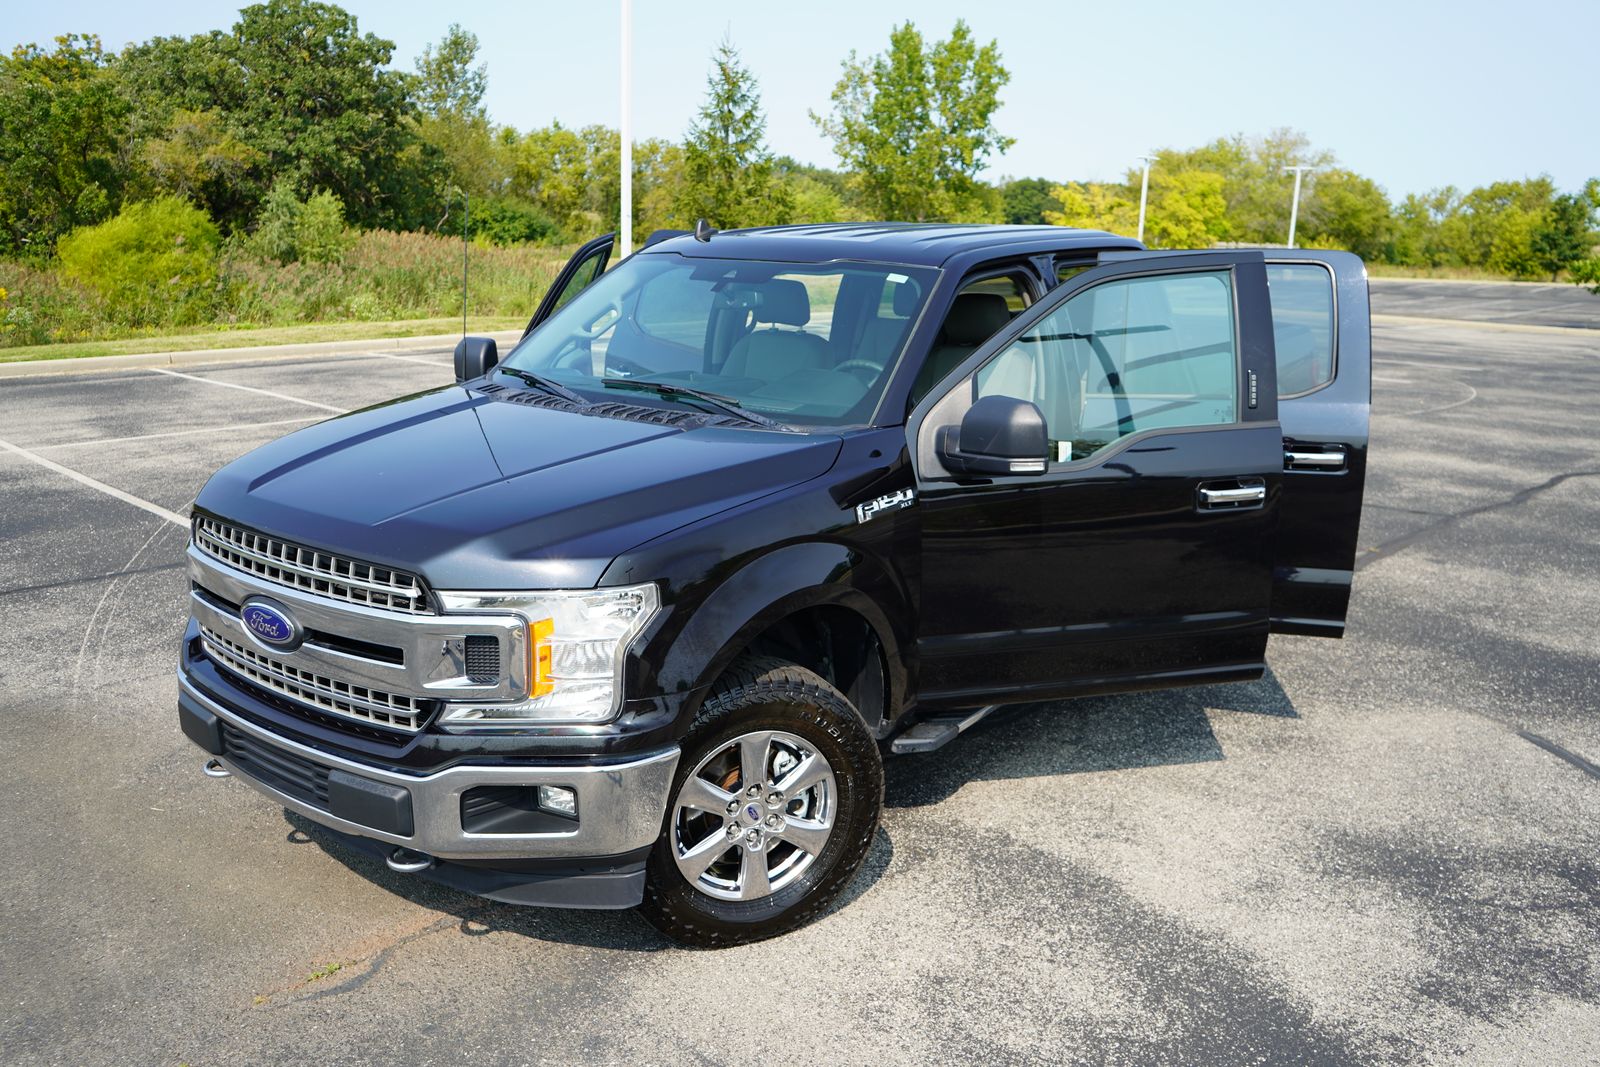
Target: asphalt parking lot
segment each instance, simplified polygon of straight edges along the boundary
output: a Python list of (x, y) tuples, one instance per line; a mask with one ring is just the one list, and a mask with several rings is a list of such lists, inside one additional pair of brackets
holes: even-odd
[[(891, 762), (884, 824), (861, 877), (830, 915), (790, 937), (717, 953), (676, 949), (632, 913), (524, 911), (435, 889), (349, 853), (240, 783), (204, 779), (200, 753), (176, 729), (174, 659), (185, 617), (184, 510), (216, 466), (307, 421), (448, 381), (447, 351), (18, 379), (0, 390), (0, 745), (6, 860), (0, 867), (0, 1062), (77, 1064), (396, 1063), (1106, 1062), (1111, 1063), (1592, 1063), (1600, 1046), (1600, 856), (1600, 332), (1511, 330), (1388, 319), (1377, 324), (1371, 469), (1350, 635), (1343, 642), (1274, 637), (1263, 681), (1010, 710), (941, 752)], [(1433, 291), (1415, 316), (1452, 316)], [(1397, 294), (1377, 310), (1409, 313)]]

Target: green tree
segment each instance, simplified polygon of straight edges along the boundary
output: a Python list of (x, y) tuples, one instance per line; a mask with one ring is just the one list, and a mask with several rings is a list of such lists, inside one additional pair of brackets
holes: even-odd
[(0, 56), (0, 251), (30, 250), (46, 254), (58, 237), (74, 227), (105, 219), (120, 202), (127, 175), (128, 107), (115, 90), (114, 76), (97, 36), (67, 35), (56, 38), (53, 52), (32, 44), (15, 47), (9, 56)]
[[(1284, 173), (1284, 166), (1301, 165), (1325, 169), (1334, 162), (1331, 152), (1314, 149), (1304, 133), (1283, 127), (1259, 137), (1248, 138), (1241, 134), (1189, 150), (1161, 149), (1152, 167), (1152, 182), (1159, 173), (1199, 170), (1222, 176), (1229, 239), (1254, 244), (1283, 243), (1287, 237), (1293, 185), (1293, 176)], [(1303, 207), (1314, 196), (1318, 173), (1306, 174)]]
[(453, 23), (437, 46), (427, 45), (418, 59), (412, 93), (420, 112), (417, 126), (419, 137), (443, 161), (449, 184), (481, 196), (498, 190), (506, 174), (482, 100), (487, 87), (487, 64), (475, 63), (479, 47), (478, 37)]
[(1000, 196), (977, 178), (992, 155), (1003, 153), (1014, 141), (997, 131), (991, 119), (999, 104), (999, 90), (1010, 80), (995, 41), (979, 47), (964, 21), (957, 21), (949, 39), (929, 45), (910, 21), (892, 31), (888, 52), (863, 60), (852, 50), (832, 95), (833, 107), (826, 117), (813, 112), (811, 118), (832, 141), (841, 164), (855, 175), (864, 209), (882, 219), (978, 221), (995, 220), (1001, 216)]
[(240, 188), (247, 183), (252, 168), (260, 162), (260, 154), (228, 130), (225, 116), (216, 109), (198, 110), (176, 109), (161, 134), (144, 141), (139, 152), (150, 187), (156, 192), (174, 194), (202, 205), (214, 219), (240, 217), (248, 207)]
[[(1159, 171), (1151, 170), (1144, 238), (1148, 246), (1158, 248), (1208, 248), (1228, 235), (1222, 176), (1202, 170)], [(1049, 224), (1095, 229), (1131, 236), (1136, 236), (1141, 172), (1129, 171), (1123, 183), (1073, 183), (1052, 188), (1052, 195), (1061, 205), (1061, 211), (1047, 210), (1042, 214)]]
[(1024, 178), (1008, 181), (1000, 187), (1005, 223), (1035, 225), (1044, 223), (1046, 211), (1060, 211), (1062, 206), (1051, 193), (1056, 184), (1044, 178)]
[(696, 121), (688, 131), (683, 150), (683, 179), (676, 214), (685, 225), (703, 217), (719, 228), (788, 223), (792, 210), (789, 187), (775, 178), (773, 157), (764, 142), (766, 119), (762, 111), (756, 79), (741, 63), (737, 50), (725, 38), (715, 51), (705, 99)]
[(239, 180), (241, 213), (220, 221), (241, 227), (274, 182), (287, 179), (301, 197), (323, 188), (339, 197), (352, 221), (363, 226), (416, 224), (426, 203), (431, 209), (437, 182), (416, 142), (410, 75), (389, 69), (394, 43), (360, 31), (355, 17), (335, 6), (310, 0), (269, 0), (243, 8), (232, 30), (185, 38), (158, 38), (125, 50), (118, 64), (140, 129), (166, 129), (175, 110), (218, 110), (225, 130), (257, 154), (246, 176)]
[(1348, 170), (1334, 168), (1318, 173), (1304, 199), (1301, 212), (1301, 231), (1307, 243), (1339, 248), (1353, 252), (1367, 260), (1379, 260), (1388, 253), (1393, 235), (1394, 216), (1386, 194), (1375, 182)]
[(127, 205), (116, 217), (97, 225), (77, 229), (60, 240), (56, 249), (65, 275), (92, 288), (115, 309), (121, 320), (135, 325), (188, 323), (200, 319), (214, 294), (219, 238), (217, 227), (202, 210), (177, 197), (170, 196)]
[(292, 183), (281, 181), (274, 184), (262, 206), (256, 228), (247, 246), (259, 256), (284, 264), (297, 261), (312, 263), (331, 263), (339, 261), (350, 244), (345, 225), (343, 205), (337, 196), (325, 190), (319, 191), (303, 201), (297, 198)]
[(1592, 221), (1594, 206), (1587, 195), (1579, 193), (1558, 195), (1532, 234), (1531, 247), (1535, 262), (1555, 281), (1560, 273), (1588, 256), (1593, 246)]

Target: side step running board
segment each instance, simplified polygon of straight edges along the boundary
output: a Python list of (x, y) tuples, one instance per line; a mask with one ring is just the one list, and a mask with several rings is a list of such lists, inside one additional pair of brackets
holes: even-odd
[(937, 750), (997, 710), (1001, 705), (991, 705), (954, 715), (933, 717), (920, 721), (892, 740), (889, 750), (895, 754), (925, 753)]

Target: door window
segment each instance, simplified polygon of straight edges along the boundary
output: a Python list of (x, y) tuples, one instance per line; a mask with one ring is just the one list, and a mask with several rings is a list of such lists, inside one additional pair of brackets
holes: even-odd
[(1295, 396), (1315, 390), (1331, 382), (1335, 372), (1334, 295), (1331, 272), (1320, 263), (1269, 263), (1266, 268), (1271, 302), (1279, 397)]
[(556, 297), (549, 313), (558, 310), (601, 275), (609, 257), (610, 245), (597, 250), (589, 257), (581, 262)]
[(1035, 402), (1045, 416), (1056, 463), (1074, 462), (1095, 455), (1123, 437), (1149, 429), (1229, 424), (1237, 421), (1236, 333), (1231, 274), (1221, 271), (1117, 279), (1078, 293), (1034, 325), (976, 373), (976, 396), (1005, 395)]

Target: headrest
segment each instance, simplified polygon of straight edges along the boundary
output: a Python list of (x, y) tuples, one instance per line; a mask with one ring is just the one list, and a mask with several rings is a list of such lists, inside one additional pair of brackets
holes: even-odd
[(806, 325), (810, 318), (809, 296), (805, 287), (800, 281), (774, 279), (760, 286), (761, 300), (753, 310), (753, 316), (756, 322), (788, 325), (800, 327)]
[(915, 312), (920, 295), (920, 291), (915, 284), (908, 281), (896, 284), (892, 296), (892, 306), (895, 315), (902, 318), (908, 318)]
[(949, 343), (967, 346), (977, 346), (1003, 328), (1011, 318), (1005, 299), (1001, 295), (990, 293), (964, 293), (956, 297), (942, 328), (943, 334)]

